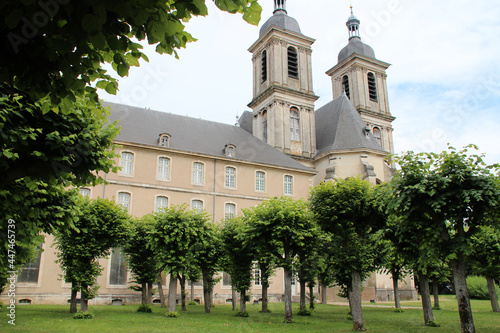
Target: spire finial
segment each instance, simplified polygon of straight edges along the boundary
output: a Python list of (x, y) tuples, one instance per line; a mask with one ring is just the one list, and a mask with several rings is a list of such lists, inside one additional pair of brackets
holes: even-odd
[(287, 14), (286, 5), (286, 0), (274, 0), (275, 10), (274, 8), (273, 14), (274, 14), (281, 11)]
[(350, 7), (351, 14), (346, 23), (347, 28), (348, 26), (349, 36), (349, 40), (353, 39), (351, 38), (356, 38), (360, 39), (359, 28), (360, 24), (360, 20), (353, 14), (353, 10), (352, 1)]

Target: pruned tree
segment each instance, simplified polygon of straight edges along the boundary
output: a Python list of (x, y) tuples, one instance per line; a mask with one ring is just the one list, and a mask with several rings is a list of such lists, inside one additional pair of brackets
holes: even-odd
[(284, 272), (284, 294), (285, 310), (284, 319), (285, 323), (292, 323), (292, 306), (291, 291), (292, 273), (297, 265), (298, 256), (301, 250), (314, 240), (315, 235), (316, 225), (311, 217), (307, 203), (302, 200), (294, 200), (288, 197), (283, 197), (279, 198), (272, 198), (263, 202), (257, 206), (243, 212), (248, 219), (248, 235), (247, 242), (254, 245), (255, 247), (271, 254), (275, 257), (277, 266), (283, 268)]
[(176, 308), (177, 288), (177, 278), (179, 273), (182, 273), (188, 259), (188, 254), (190, 250), (199, 240), (199, 235), (208, 219), (207, 215), (198, 213), (192, 210), (188, 210), (185, 204), (168, 208), (154, 214), (155, 223), (151, 231), (148, 244), (157, 255), (159, 261), (163, 264), (162, 271), (164, 267), (170, 273), (168, 301), (168, 312), (175, 312)]
[(427, 234), (420, 246), (432, 249), (439, 255), (449, 260), (456, 292), (462, 333), (471, 333), (475, 330), (466, 281), (466, 272), (465, 261), (471, 250), (470, 240), (478, 231), (480, 226), (486, 224), (498, 224), (497, 220), (491, 219), (490, 212), (498, 212), (500, 190), (495, 172), (498, 172), (498, 165), (487, 166), (483, 160), (483, 155), (469, 154), (468, 149), (478, 150), (476, 146), (471, 145), (459, 151), (452, 147), (440, 153), (426, 153), (416, 154), (410, 151), (394, 159), (402, 168), (390, 183), (395, 197), (388, 203), (388, 208), (399, 213), (404, 219), (403, 226), (410, 232)]
[(335, 277), (337, 281), (346, 285), (353, 322), (353, 330), (358, 331), (365, 330), (362, 313), (361, 300), (362, 281), (378, 267), (380, 258), (376, 240), (376, 232), (383, 229), (386, 223), (385, 216), (378, 211), (373, 188), (369, 183), (358, 178), (349, 178), (345, 180), (341, 179), (321, 184), (312, 189), (310, 197), (311, 209), (318, 224), (324, 232), (328, 233), (336, 247), (335, 258), (331, 261), (337, 268), (339, 275)]
[(240, 314), (245, 314), (247, 298), (246, 292), (250, 289), (252, 280), (252, 270), (254, 266), (253, 261), (254, 261), (253, 246), (251, 243), (245, 241), (249, 235), (247, 235), (245, 221), (243, 217), (236, 217), (224, 222), (221, 231), (221, 242), (224, 256), (227, 258), (227, 264), (225, 268), (226, 272), (230, 274), (231, 278), (231, 285), (236, 291), (240, 293)]
[(109, 200), (99, 198), (93, 200), (85, 199), (80, 208), (81, 213), (72, 229), (59, 231), (55, 235), (55, 243), (58, 250), (58, 260), (64, 273), (65, 280), (72, 282), (72, 303), (76, 293), (76, 287), (80, 289), (81, 295), (80, 310), (83, 312), (88, 311), (88, 299), (94, 296), (92, 291), (96, 284), (96, 278), (103, 271), (98, 262), (99, 258), (109, 255), (112, 247), (120, 246), (127, 240), (127, 232), (126, 225), (129, 219), (128, 214), (123, 207)]

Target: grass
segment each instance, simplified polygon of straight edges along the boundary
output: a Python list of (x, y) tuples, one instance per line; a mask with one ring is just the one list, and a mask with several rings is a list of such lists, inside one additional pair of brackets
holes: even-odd
[[(116, 306), (89, 306), (97, 317), (89, 320), (74, 320), (68, 312), (70, 306), (48, 305), (28, 305), (16, 307), (16, 326), (8, 325), (5, 306), (0, 309), (0, 331), (27, 332), (150, 332), (210, 333), (231, 332), (302, 332), (352, 332), (352, 322), (346, 318), (349, 310), (347, 306), (319, 304), (311, 317), (294, 316), (294, 324), (283, 324), (283, 313), (284, 307), (282, 303), (274, 303), (269, 305), (273, 313), (259, 314), (260, 305), (247, 304), (250, 317), (246, 318), (236, 317), (229, 305), (217, 305), (210, 314), (205, 314), (202, 306), (189, 306), (187, 312), (180, 312), (180, 318), (167, 318), (165, 315), (167, 311), (154, 304), (152, 313), (136, 313), (138, 305)], [(456, 333), (461, 332), (456, 302), (452, 296), (442, 297), (441, 305), (442, 310), (434, 312), (435, 319), (442, 327), (432, 328), (423, 326), (423, 317), (421, 308), (405, 309), (405, 313), (394, 313), (390, 303), (378, 303), (373, 306), (364, 306), (363, 311), (365, 325), (370, 332), (402, 332), (406, 333), (419, 332), (441, 333), (445, 332)], [(477, 332), (500, 333), (500, 314), (491, 312), (490, 301), (472, 301), (472, 305)], [(403, 302), (403, 306), (420, 306), (420, 302)], [(294, 303), (294, 313), (298, 313), (298, 305)]]

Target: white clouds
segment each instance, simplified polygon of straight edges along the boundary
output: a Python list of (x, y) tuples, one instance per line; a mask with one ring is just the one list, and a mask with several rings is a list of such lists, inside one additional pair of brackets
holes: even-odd
[[(372, 46), (378, 59), (392, 64), (388, 71), (388, 80), (391, 111), (398, 119), (394, 122), (396, 152), (409, 149), (420, 150), (422, 146), (437, 151), (445, 148), (448, 141), (457, 147), (470, 143), (477, 143), (495, 163), (500, 161), (500, 146), (494, 128), (499, 124), (500, 84), (499, 42), (500, 30), (500, 9), (489, 1), (447, 0), (438, 1), (424, 0), (353, 0), (354, 13), (361, 21), (362, 40)], [(131, 77), (120, 79), (120, 91), (117, 97), (102, 96), (108, 100), (233, 124), (236, 114), (248, 109), (246, 105), (252, 98), (251, 56), (247, 49), (258, 37), (259, 28), (246, 24), (239, 15), (232, 15), (218, 11), (208, 0), (209, 16), (205, 18), (194, 18), (186, 28), (199, 40), (180, 52), (180, 61), (168, 55), (159, 56), (149, 51), (150, 63), (131, 69)], [(316, 39), (313, 49), (313, 72), (315, 93), (321, 97), (316, 104), (317, 108), (331, 100), (331, 82), (324, 72), (336, 64), (338, 52), (347, 44), (347, 31), (345, 23), (349, 15), (349, 3), (345, 1), (317, 0), (287, 0), (288, 14), (297, 19), (304, 34)], [(272, 15), (273, 0), (259, 0), (263, 8), (261, 25)]]

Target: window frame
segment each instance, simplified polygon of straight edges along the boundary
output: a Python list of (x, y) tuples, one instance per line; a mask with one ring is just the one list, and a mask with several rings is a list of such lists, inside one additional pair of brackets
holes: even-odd
[(170, 203), (170, 198), (167, 196), (160, 194), (155, 196), (155, 201), (154, 212), (159, 212), (158, 205), (158, 200), (159, 198), (163, 198), (167, 200), (167, 202), (166, 206), (161, 206), (161, 208), (167, 208), (168, 210)]
[(350, 99), (350, 87), (349, 76), (346, 74), (342, 76), (342, 92), (346, 94), (347, 98)]
[[(108, 262), (107, 286), (109, 288), (123, 288), (128, 285), (130, 279), (129, 272), (129, 266), (125, 257), (126, 255), (121, 247), (114, 247), (116, 248), (111, 248), (109, 257)], [(116, 253), (116, 249), (120, 250), (120, 267), (125, 267), (125, 280), (126, 280), (124, 284), (112, 284), (111, 281), (112, 267), (113, 253)], [(121, 266), (122, 262), (125, 264)], [(119, 282), (119, 277), (118, 280)]]
[(290, 45), (287, 49), (287, 73), (289, 78), (295, 79), (299, 79), (299, 56), (298, 52), (296, 48)]
[[(191, 200), (191, 209), (196, 210), (200, 212), (202, 212), (204, 209), (204, 201), (202, 199), (194, 198), (192, 199)], [(201, 211), (200, 209), (196, 209), (193, 205), (193, 202), (200, 202), (201, 204)]]
[(261, 58), (261, 83), (265, 83), (266, 82), (268, 78), (268, 74), (267, 57), (267, 50), (263, 50)]
[[(236, 203), (232, 202), (225, 202), (224, 205), (224, 220), (228, 220), (232, 218), (236, 217), (237, 207)], [(234, 207), (234, 212), (231, 214), (233, 215), (228, 216), (228, 212), (227, 207), (231, 207), (230, 206)], [(230, 212), (229, 212), (230, 214), (232, 213)]]
[[(132, 193), (126, 190), (119, 190), (117, 191), (116, 202), (117, 204), (122, 206), (126, 208), (128, 213), (131, 214), (132, 208)], [(120, 202), (120, 194), (128, 194), (129, 198), (128, 205), (128, 207), (124, 205)]]
[(301, 141), (300, 118), (300, 112), (298, 108), (296, 107), (291, 107), (290, 110), (290, 140), (299, 142)]
[(368, 72), (367, 75), (368, 93), (370, 101), (374, 102), (378, 102), (378, 95), (376, 79), (376, 75), (372, 72)]
[[(266, 172), (262, 170), (256, 170), (255, 173), (255, 192), (265, 193), (266, 191)], [(263, 179), (261, 180), (263, 184), (262, 185), (262, 190), (259, 189), (258, 183), (259, 181), (258, 174), (262, 174), (263, 175)]]
[[(170, 143), (171, 137), (169, 134), (165, 133), (161, 134), (160, 135), (158, 141), (158, 145), (161, 147), (165, 148), (169, 148), (170, 147)], [(164, 143), (164, 139), (166, 139), (166, 146)]]
[[(237, 189), (237, 168), (229, 165), (225, 167), (225, 180), (224, 184), (226, 189), (230, 189), (233, 190)], [(233, 175), (228, 175), (228, 169), (230, 169), (234, 170), (234, 174)], [(229, 179), (229, 185), (228, 182), (228, 177), (230, 177), (232, 176), (233, 182), (232, 180), (233, 186), (231, 186), (231, 179)]]
[[(159, 155), (157, 158), (157, 169), (156, 167), (157, 175), (157, 180), (162, 181), (167, 181), (167, 182), (171, 181), (172, 160), (170, 157), (163, 155)], [(163, 159), (164, 159), (168, 161), (167, 178), (163, 178), (161, 177), (162, 173), (161, 174), (160, 168), (164, 168), (165, 166), (160, 165), (160, 160)]]
[[(194, 161), (192, 164), (192, 184), (195, 185), (204, 185), (205, 183), (205, 163), (198, 161)], [(201, 182), (197, 182), (195, 178), (200, 178), (200, 177), (195, 177), (195, 171), (197, 172), (201, 172), (201, 177)], [(202, 166), (201, 171), (195, 169), (195, 165), (200, 165)]]
[[(91, 188), (86, 187), (83, 187), (79, 188), (79, 194), (90, 199), (92, 198), (92, 192)], [(88, 195), (83, 194), (82, 191), (88, 191)]]
[[(120, 152), (120, 165), (121, 169), (119, 173), (122, 176), (132, 177), (134, 176), (135, 166), (135, 153), (131, 151), (127, 150), (124, 150)], [(125, 154), (130, 154), (132, 157), (130, 161), (124, 159), (123, 156)], [(130, 163), (130, 173), (124, 171), (127, 169), (129, 169), (124, 166), (125, 163)]]
[[(283, 191), (284, 195), (289, 196), (293, 196), (294, 194), (294, 176), (290, 174), (285, 174), (283, 177)], [(291, 180), (291, 181), (289, 184), (287, 181), (288, 176)], [(287, 188), (290, 188), (290, 193), (287, 192)]]
[[(382, 138), (382, 133), (381, 129), (377, 126), (374, 126), (372, 130), (373, 135), (374, 137), (383, 149)], [(378, 133), (378, 137), (377, 135), (376, 133)]]

